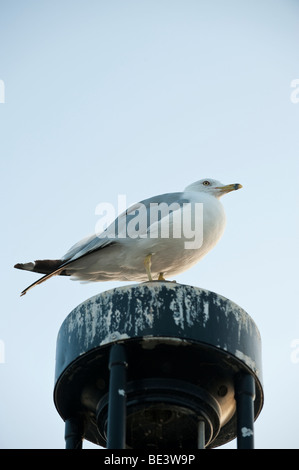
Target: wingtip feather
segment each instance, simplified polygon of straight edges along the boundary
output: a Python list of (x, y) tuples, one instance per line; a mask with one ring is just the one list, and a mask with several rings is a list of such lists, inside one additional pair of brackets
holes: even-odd
[(29, 263), (18, 263), (14, 265), (14, 268), (24, 270), (32, 271), (34, 269), (35, 263), (31, 262), (27, 262)]

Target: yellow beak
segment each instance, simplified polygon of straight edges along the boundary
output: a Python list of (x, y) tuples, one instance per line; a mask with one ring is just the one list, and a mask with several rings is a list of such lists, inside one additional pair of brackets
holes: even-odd
[(226, 194), (226, 193), (240, 189), (243, 187), (241, 184), (230, 184), (220, 187), (215, 188), (218, 189), (219, 189), (221, 193), (222, 194)]

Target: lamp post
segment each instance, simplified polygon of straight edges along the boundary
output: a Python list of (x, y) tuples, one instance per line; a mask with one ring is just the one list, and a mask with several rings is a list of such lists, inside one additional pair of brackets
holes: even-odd
[(87, 300), (77, 307), (67, 316), (60, 329), (57, 341), (54, 400), (57, 410), (66, 423), (66, 446), (79, 448), (83, 438), (110, 449), (129, 448), (158, 449), (175, 448), (182, 449), (211, 448), (223, 445), (236, 437), (238, 448), (253, 448), (253, 423), (263, 407), (263, 396), (261, 362), (261, 342), (259, 332), (251, 317), (240, 307), (233, 302), (215, 293), (202, 289), (164, 281), (160, 281), (122, 287), (104, 292)]

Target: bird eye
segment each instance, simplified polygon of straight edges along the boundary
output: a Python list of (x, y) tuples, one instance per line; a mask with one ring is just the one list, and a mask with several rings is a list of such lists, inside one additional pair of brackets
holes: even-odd
[(211, 183), (207, 180), (202, 183), (202, 184), (206, 186), (210, 185)]

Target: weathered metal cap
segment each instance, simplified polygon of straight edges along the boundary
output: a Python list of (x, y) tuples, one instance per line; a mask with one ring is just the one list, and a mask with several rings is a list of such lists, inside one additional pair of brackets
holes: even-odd
[[(110, 346), (119, 341), (125, 346), (128, 363), (127, 412), (127, 446), (132, 448), (149, 446), (158, 447), (162, 443), (183, 448), (193, 448), (198, 415), (204, 416), (206, 427), (206, 446), (215, 447), (223, 444), (236, 437), (236, 407), (234, 386), (235, 378), (241, 370), (248, 372), (254, 377), (256, 393), (254, 408), (255, 420), (259, 414), (263, 405), (260, 334), (252, 318), (241, 308), (233, 302), (215, 293), (195, 287), (168, 282), (149, 282), (112, 289), (90, 298), (77, 307), (67, 316), (60, 329), (57, 341), (54, 400), (57, 409), (64, 420), (76, 414), (82, 416), (85, 438), (105, 447), (109, 377), (108, 362)], [(160, 438), (155, 426), (160, 421)]]

